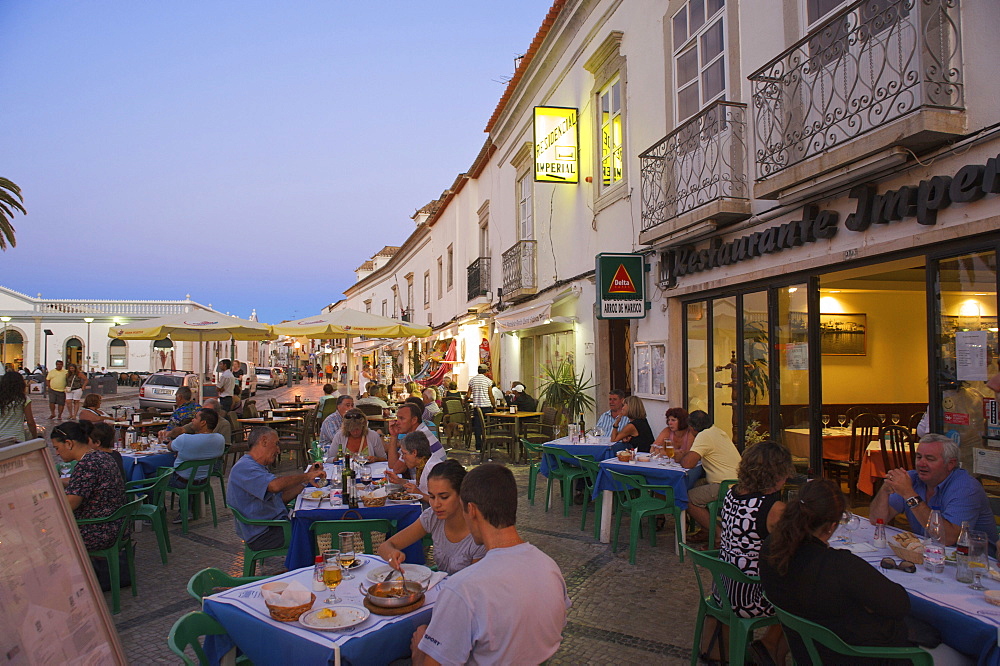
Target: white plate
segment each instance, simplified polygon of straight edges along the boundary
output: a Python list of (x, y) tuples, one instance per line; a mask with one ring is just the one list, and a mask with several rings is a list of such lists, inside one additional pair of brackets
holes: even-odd
[[(303, 499), (312, 500), (322, 499), (326, 499), (330, 497), (330, 489), (320, 489), (312, 488), (303, 490), (302, 495)], [(313, 492), (317, 492), (321, 493), (321, 497), (315, 499), (312, 494)]]
[[(412, 564), (404, 562), (402, 566), (405, 572), (406, 579), (423, 583), (427, 581), (433, 573), (428, 567), (417, 564)], [(375, 568), (367, 574), (367, 578), (370, 582), (375, 583), (383, 582), (388, 576), (398, 577), (398, 572), (386, 564)]]
[(387, 498), (387, 502), (394, 504), (410, 504), (418, 502), (424, 498), (420, 495), (414, 494), (409, 494), (409, 499), (401, 500), (395, 500)]
[(366, 608), (347, 605), (336, 605), (329, 608), (337, 613), (333, 618), (316, 619), (316, 615), (325, 609), (317, 609), (308, 611), (299, 617), (299, 623), (310, 629), (325, 631), (338, 630), (355, 626), (365, 621), (371, 615)]

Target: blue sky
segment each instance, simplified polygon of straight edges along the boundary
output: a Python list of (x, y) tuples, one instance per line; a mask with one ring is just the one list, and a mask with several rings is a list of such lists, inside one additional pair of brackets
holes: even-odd
[(0, 174), (21, 186), (29, 216), (14, 218), (18, 246), (0, 254), (0, 284), (22, 292), (56, 298), (192, 299), (243, 317), (256, 307), (260, 320), (272, 322), (315, 314), (354, 281), (353, 269), (384, 245), (401, 243), (412, 229), (411, 213), (446, 189), (471, 164), (486, 137), (483, 129), (513, 71), (514, 56), (525, 51), (549, 7), (548, 0), (385, 2), (209, 0), (0, 0)]

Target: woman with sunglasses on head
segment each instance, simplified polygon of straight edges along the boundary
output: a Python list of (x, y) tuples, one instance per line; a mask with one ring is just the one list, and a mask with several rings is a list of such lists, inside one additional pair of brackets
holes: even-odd
[[(90, 423), (64, 422), (51, 431), (51, 440), (56, 452), (64, 462), (77, 461), (70, 477), (64, 481), (67, 501), (77, 519), (103, 518), (111, 515), (125, 504), (126, 500), (123, 476), (117, 463), (111, 455), (90, 445)], [(116, 540), (121, 523), (116, 522), (78, 526), (87, 550), (103, 549), (111, 546)]]
[(452, 574), (476, 562), (486, 554), (485, 546), (476, 544), (464, 519), (462, 502), (459, 495), (462, 482), (466, 474), (464, 467), (455, 459), (447, 459), (434, 466), (429, 473), (427, 481), (430, 507), (422, 512), (420, 519), (394, 535), (379, 546), (377, 554), (398, 570), (405, 559), (404, 549), (419, 541), (429, 534), (433, 539), (435, 564), (439, 570)]
[(11, 370), (4, 373), (0, 379), (0, 440), (11, 437), (17, 442), (25, 441), (24, 429), (26, 424), (31, 437), (38, 437), (38, 431), (30, 405), (31, 401), (27, 393), (27, 386), (23, 376), (18, 372)]
[[(798, 500), (790, 503), (764, 543), (760, 553), (759, 567), (761, 582), (767, 599), (780, 609), (827, 627), (851, 646), (909, 647), (908, 634), (932, 637), (936, 630), (909, 615), (910, 603), (906, 590), (880, 573), (876, 568), (849, 551), (830, 548), (829, 543), (846, 510), (846, 503), (839, 485), (828, 479), (818, 479), (806, 483), (799, 492)], [(797, 635), (789, 631), (787, 640), (797, 663), (809, 663), (809, 656)], [(845, 658), (817, 645), (821, 657), (828, 663), (841, 663)], [(851, 663), (871, 663), (853, 657)]]
[(368, 462), (383, 462), (388, 460), (384, 444), (378, 432), (368, 428), (367, 416), (359, 409), (353, 408), (344, 413), (341, 430), (334, 435), (328, 449), (327, 462), (334, 462), (343, 457), (343, 450), (363, 458), (367, 458)]

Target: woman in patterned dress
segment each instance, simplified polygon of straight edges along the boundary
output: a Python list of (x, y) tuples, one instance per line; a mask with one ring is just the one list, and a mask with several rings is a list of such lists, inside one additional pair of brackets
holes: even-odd
[[(730, 488), (725, 498), (721, 514), (721, 537), (719, 558), (736, 566), (747, 575), (757, 576), (759, 553), (763, 541), (777, 523), (785, 508), (785, 504), (779, 500), (781, 488), (794, 472), (791, 455), (785, 447), (773, 442), (765, 441), (751, 446), (745, 451), (738, 469), (738, 482)], [(763, 596), (761, 585), (727, 581), (727, 594), (737, 616), (747, 618), (773, 615), (773, 609)], [(777, 663), (783, 663), (787, 648), (779, 625), (770, 626), (761, 641), (754, 641), (753, 648), (766, 663), (768, 657)]]
[[(77, 461), (65, 489), (67, 501), (77, 519), (102, 518), (112, 514), (126, 503), (124, 481), (117, 462), (106, 452), (90, 448), (87, 429), (80, 422), (63, 422), (51, 431), (51, 440), (56, 451), (64, 462)], [(110, 547), (116, 539), (122, 521), (79, 526), (80, 533), (87, 550), (96, 550)]]

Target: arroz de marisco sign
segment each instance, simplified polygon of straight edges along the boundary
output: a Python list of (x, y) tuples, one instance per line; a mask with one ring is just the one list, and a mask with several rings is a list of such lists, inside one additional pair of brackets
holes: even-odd
[[(857, 201), (855, 211), (847, 216), (844, 225), (849, 231), (862, 232), (873, 226), (915, 218), (919, 224), (931, 226), (937, 223), (937, 213), (954, 203), (974, 202), (987, 194), (1000, 193), (1000, 156), (988, 159), (985, 165), (964, 165), (952, 176), (935, 176), (914, 186), (905, 186), (879, 194), (874, 184), (868, 183), (854, 187), (847, 196)], [(816, 205), (804, 206), (802, 219), (778, 225), (725, 242), (718, 238), (712, 239), (708, 247), (682, 246), (665, 250), (662, 254), (665, 286), (675, 286), (678, 277), (729, 265), (824, 239), (834, 238), (839, 229), (839, 214), (832, 210), (820, 210)]]
[(642, 254), (599, 254), (597, 257), (596, 274), (598, 286), (598, 317), (603, 319), (622, 318), (644, 318), (648, 305), (645, 298), (645, 276), (646, 266)]

